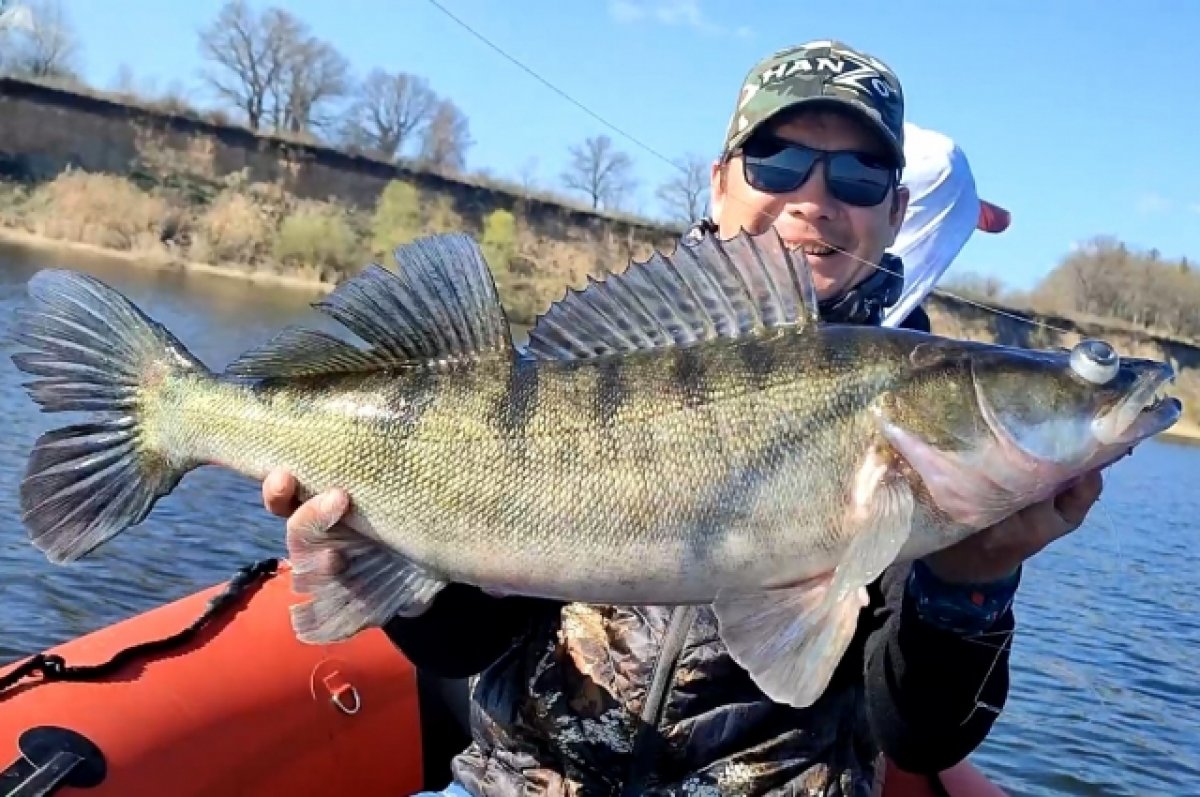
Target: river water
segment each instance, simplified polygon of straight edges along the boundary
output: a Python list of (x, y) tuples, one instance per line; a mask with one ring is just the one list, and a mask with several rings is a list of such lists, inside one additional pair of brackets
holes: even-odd
[[(1200, 795), (1200, 481), (1200, 447), (1152, 440), (1112, 469), (1100, 504), (1083, 529), (1052, 546), (1028, 565), (1017, 607), (1019, 625), (1009, 703), (993, 733), (972, 759), (1012, 795)], [(62, 266), (86, 271), (108, 281), (168, 327), (210, 367), (219, 368), (284, 325), (308, 322), (330, 328), (308, 305), (316, 295), (292, 289), (251, 286), (236, 280), (147, 269), (72, 256), (69, 263), (0, 247), (0, 416), (5, 430), (0, 445), (0, 664), (227, 579), (233, 570), (256, 559), (282, 554), (282, 523), (262, 509), (258, 483), (216, 468), (192, 472), (172, 495), (160, 501), (145, 523), (105, 545), (89, 558), (66, 567), (52, 566), (29, 544), (20, 522), (16, 490), (29, 446), (40, 432), (74, 417), (42, 415), (19, 386), (25, 377), (11, 365), (10, 315), (24, 300), (24, 283), (39, 267)]]

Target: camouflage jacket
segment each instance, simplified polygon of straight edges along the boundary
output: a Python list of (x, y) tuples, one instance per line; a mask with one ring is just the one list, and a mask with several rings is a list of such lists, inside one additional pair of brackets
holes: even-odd
[[(470, 703), (472, 742), (451, 764), (454, 778), (474, 795), (493, 797), (578, 797), (742, 795), (806, 795), (868, 797), (875, 790), (884, 754), (903, 769), (933, 773), (959, 762), (985, 738), (1008, 690), (1008, 646), (987, 645), (920, 616), (911, 589), (911, 568), (891, 567), (869, 588), (871, 600), (861, 613), (857, 632), (827, 690), (814, 706), (801, 710), (769, 701), (732, 659), (719, 638), (711, 608), (624, 607), (563, 604), (518, 597), (494, 598), (466, 585), (449, 585), (423, 617), (393, 620), (384, 630), (420, 670), (450, 678), (473, 677)], [(878, 324), (878, 304), (858, 297), (836, 309), (875, 316), (855, 321)], [(986, 630), (990, 639), (1003, 639), (1015, 622), (1007, 606)], [(928, 318), (919, 310), (904, 325), (928, 330)]]
[[(421, 670), (450, 678), (474, 676), (470, 703), (472, 743), (452, 761), (453, 777), (475, 796), (499, 797), (767, 795), (867, 797), (875, 793), (883, 753), (905, 770), (931, 773), (946, 769), (969, 754), (984, 739), (1008, 693), (1008, 651), (935, 626), (918, 617), (908, 588), (910, 568), (896, 566), (869, 587), (871, 602), (861, 613), (859, 629), (827, 690), (814, 706), (801, 710), (774, 703), (764, 696), (722, 646), (712, 609), (561, 604), (522, 598), (491, 598), (471, 587), (451, 584), (422, 618), (394, 621), (384, 630)], [(1006, 609), (987, 634), (994, 640), (1013, 628), (1012, 609)]]

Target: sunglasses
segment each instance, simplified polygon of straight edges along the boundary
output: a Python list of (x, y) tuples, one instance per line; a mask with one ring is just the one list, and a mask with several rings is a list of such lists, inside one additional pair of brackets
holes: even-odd
[(825, 186), (833, 197), (845, 204), (862, 207), (872, 207), (880, 204), (898, 179), (897, 170), (883, 159), (863, 152), (847, 151), (824, 151), (761, 134), (742, 146), (744, 176), (748, 184), (762, 192), (776, 194), (793, 192), (806, 182), (818, 162), (825, 162)]

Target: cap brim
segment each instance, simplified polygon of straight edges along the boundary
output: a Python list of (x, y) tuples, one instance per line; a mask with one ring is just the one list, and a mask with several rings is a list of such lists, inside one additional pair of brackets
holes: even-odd
[(1011, 214), (1003, 208), (993, 203), (980, 199), (980, 209), (976, 228), (983, 232), (997, 234), (1005, 231), (1011, 223)]
[(763, 128), (780, 115), (800, 108), (824, 106), (849, 112), (861, 120), (880, 136), (884, 144), (890, 149), (898, 167), (902, 168), (906, 161), (902, 144), (898, 141), (881, 121), (870, 114), (862, 105), (838, 96), (823, 95), (819, 96), (799, 98), (779, 108), (744, 131), (740, 133), (727, 149), (731, 149), (741, 145), (757, 131)]

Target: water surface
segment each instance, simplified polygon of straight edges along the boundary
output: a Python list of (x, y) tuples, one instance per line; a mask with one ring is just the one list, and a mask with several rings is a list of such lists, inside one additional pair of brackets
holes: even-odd
[[(1028, 565), (1019, 599), (1012, 690), (1006, 711), (974, 760), (1014, 795), (1200, 795), (1200, 554), (1200, 447), (1152, 441), (1113, 468), (1100, 505), (1081, 531), (1055, 544)], [(282, 554), (282, 522), (262, 509), (258, 483), (220, 469), (191, 472), (175, 493), (160, 501), (146, 523), (114, 539), (89, 558), (66, 567), (51, 566), (28, 542), (19, 520), (16, 489), (29, 447), (39, 433), (74, 417), (42, 415), (20, 387), (24, 377), (11, 364), (10, 317), (24, 299), (24, 282), (39, 267), (64, 265), (48, 258), (0, 248), (0, 415), (5, 431), (0, 444), (0, 662), (41, 649), (226, 579), (234, 569), (260, 558)], [(74, 259), (67, 266), (103, 277), (171, 329), (205, 364), (217, 369), (287, 324), (302, 323), (332, 328), (307, 306), (316, 294), (251, 285), (238, 280)]]

